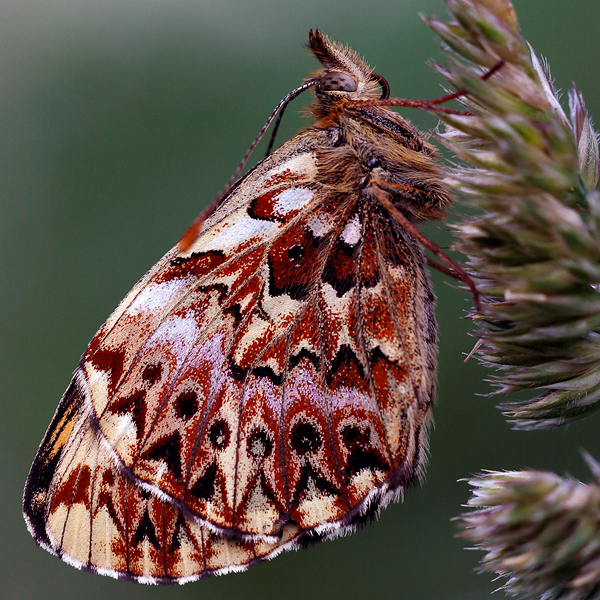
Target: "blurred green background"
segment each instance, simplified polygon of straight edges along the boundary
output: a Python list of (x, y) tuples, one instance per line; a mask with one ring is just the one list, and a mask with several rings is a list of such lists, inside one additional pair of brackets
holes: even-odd
[[(74, 598), (265, 599), (338, 598), (464, 599), (488, 598), (495, 586), (488, 577), (473, 573), (481, 553), (465, 552), (451, 521), (468, 497), (467, 485), (456, 481), (484, 469), (541, 468), (590, 480), (577, 449), (582, 446), (600, 458), (597, 416), (557, 432), (513, 433), (494, 407), (496, 400), (477, 396), (489, 390), (484, 369), (462, 360), (473, 344), (463, 313), (471, 301), (434, 273), (441, 336), (439, 394), (426, 483), (410, 490), (403, 505), (390, 506), (375, 524), (354, 535), (298, 553), (288, 553), (248, 571), (172, 588), (146, 587), (79, 572), (38, 548), (27, 532), (20, 513), (21, 490), (42, 435), (89, 339), (134, 283), (176, 240), (227, 180), (275, 104), (317, 65), (303, 47), (310, 27), (317, 27), (360, 52), (391, 84), (393, 96), (429, 98), (440, 94), (439, 81), (424, 62), (441, 54), (418, 12), (444, 14), (442, 0), (169, 0), (2, 0), (0, 11), (0, 394), (0, 599)], [(566, 90), (575, 79), (593, 115), (600, 116), (600, 83), (597, 72), (600, 3), (596, 0), (515, 0), (525, 37), (549, 60), (558, 86)], [(309, 122), (292, 108), (283, 123), (280, 142)], [(423, 130), (436, 126), (430, 116), (405, 112)], [(450, 241), (437, 225), (428, 225), (428, 234), (445, 245)]]

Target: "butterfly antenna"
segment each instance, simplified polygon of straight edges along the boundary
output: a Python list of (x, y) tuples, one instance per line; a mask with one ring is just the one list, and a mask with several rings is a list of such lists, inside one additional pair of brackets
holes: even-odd
[[(266, 132), (276, 115), (281, 111), (275, 127), (275, 134), (281, 120), (281, 116), (285, 110), (290, 101), (297, 97), (301, 93), (310, 88), (318, 84), (318, 78), (313, 78), (305, 82), (299, 87), (288, 93), (278, 104), (273, 111), (254, 141), (247, 151), (240, 164), (225, 187), (217, 197), (219, 199), (225, 196), (242, 171), (252, 153)], [(273, 135), (269, 148), (271, 148), (275, 137)]]
[(269, 156), (272, 151), (277, 133), (284, 113), (286, 108), (289, 103), (289, 100), (281, 109), (278, 115), (277, 119), (273, 128), (271, 136), (268, 147), (265, 154), (265, 157)]
[(274, 136), (281, 120), (281, 116), (290, 101), (306, 90), (317, 85), (319, 81), (318, 77), (306, 81), (302, 85), (288, 93), (277, 105), (244, 156), (240, 164), (226, 185), (217, 196), (205, 210), (188, 229), (181, 238), (178, 245), (182, 253), (188, 250), (197, 236), (203, 223), (218, 207), (231, 189), (240, 174), (245, 166), (252, 153), (266, 132), (276, 115), (281, 111), (275, 127), (275, 131), (271, 138), (267, 155), (269, 154), (274, 142)]

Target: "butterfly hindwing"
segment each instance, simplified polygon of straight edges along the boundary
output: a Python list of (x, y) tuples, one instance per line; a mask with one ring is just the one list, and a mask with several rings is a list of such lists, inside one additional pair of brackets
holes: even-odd
[(116, 577), (147, 583), (183, 583), (210, 575), (244, 569), (296, 545), (299, 529), (291, 525), (286, 526), (276, 543), (224, 538), (207, 529), (164, 500), (137, 485), (116, 467), (109, 449), (98, 433), (78, 381), (74, 379), (57, 412), (34, 464), (25, 493), (25, 512), (30, 530), (39, 543), (51, 552), (76, 567)]

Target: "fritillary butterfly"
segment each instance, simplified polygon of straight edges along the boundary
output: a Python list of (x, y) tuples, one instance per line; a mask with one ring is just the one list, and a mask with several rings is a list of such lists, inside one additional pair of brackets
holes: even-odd
[(348, 532), (378, 515), (380, 508), (399, 496), (422, 468), (436, 377), (436, 328), (434, 302), (414, 224), (442, 217), (450, 202), (433, 146), (401, 116), (383, 106), (361, 105), (359, 101), (379, 98), (388, 85), (356, 54), (317, 32), (310, 32), (309, 46), (323, 68), (309, 83), (316, 91), (315, 124), (291, 139), (242, 177), (196, 225), (142, 278), (91, 341), (58, 408), (31, 469), (24, 494), (24, 513), (30, 532), (41, 546), (77, 568), (145, 583), (182, 583), (214, 574), (245, 569), (280, 552)]

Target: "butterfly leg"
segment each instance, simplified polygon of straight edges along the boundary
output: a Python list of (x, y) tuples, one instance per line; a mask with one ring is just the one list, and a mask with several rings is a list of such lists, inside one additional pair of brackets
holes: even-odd
[[(454, 109), (440, 106), (442, 104), (460, 98), (469, 94), (466, 90), (462, 89), (450, 94), (431, 100), (422, 100), (397, 98), (375, 99), (361, 99), (351, 100), (346, 103), (346, 107), (353, 108), (379, 106), (392, 106), (416, 108), (439, 111), (449, 114), (456, 115), (471, 115), (471, 112)], [(505, 61), (501, 60), (493, 67), (481, 77), (481, 81), (486, 81), (505, 65)]]
[(428, 264), (441, 271), (463, 282), (472, 293), (476, 312), (481, 312), (481, 306), (479, 293), (474, 282), (465, 271), (454, 261), (445, 254), (441, 249), (422, 234), (401, 211), (396, 208), (393, 203), (389, 200), (388, 195), (373, 179), (370, 186), (371, 191), (381, 204), (398, 222), (407, 231), (420, 243), (444, 263), (447, 267), (431, 259), (428, 260)]
[[(441, 97), (432, 100), (426, 101), (427, 104), (434, 105), (439, 105), (467, 95), (469, 94), (464, 88), (453, 93), (445, 95)], [(486, 81), (491, 77), (505, 65), (505, 61), (501, 60), (481, 77), (481, 81)]]

